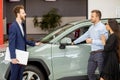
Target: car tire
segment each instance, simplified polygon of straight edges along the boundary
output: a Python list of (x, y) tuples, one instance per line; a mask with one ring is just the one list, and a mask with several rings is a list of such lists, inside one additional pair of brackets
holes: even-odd
[(45, 80), (45, 77), (42, 71), (37, 67), (32, 65), (27, 65), (29, 66), (26, 66), (24, 71), (23, 74), (23, 80)]

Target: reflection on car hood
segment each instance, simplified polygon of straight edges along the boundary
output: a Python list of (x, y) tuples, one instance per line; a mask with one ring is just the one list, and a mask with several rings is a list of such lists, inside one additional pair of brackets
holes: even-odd
[(29, 54), (34, 53), (40, 51), (42, 51), (50, 46), (50, 44), (46, 43), (48, 44), (40, 44), (42, 45), (32, 47), (30, 46), (27, 47), (27, 51), (31, 53)]

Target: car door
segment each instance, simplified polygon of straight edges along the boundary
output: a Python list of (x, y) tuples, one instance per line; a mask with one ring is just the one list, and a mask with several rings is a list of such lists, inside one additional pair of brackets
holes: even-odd
[[(75, 45), (67, 45), (66, 44), (65, 49), (60, 49), (60, 44), (53, 44), (52, 47), (52, 63), (53, 67), (54, 79), (57, 80), (57, 79), (61, 80), (65, 78), (66, 79), (70, 77), (84, 76), (87, 75), (87, 67), (88, 61), (90, 50), (90, 44), (86, 44), (84, 41), (83, 43)], [(73, 40), (76, 38), (75, 33), (76, 30), (70, 33), (71, 34), (64, 36), (70, 38)], [(85, 33), (88, 28), (88, 27), (83, 28), (85, 27), (81, 28), (80, 29), (79, 34), (80, 36)]]

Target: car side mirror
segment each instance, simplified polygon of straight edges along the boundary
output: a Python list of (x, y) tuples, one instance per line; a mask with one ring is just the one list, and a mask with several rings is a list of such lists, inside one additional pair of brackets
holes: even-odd
[(60, 45), (59, 48), (61, 49), (65, 49), (66, 47), (66, 45), (68, 45), (72, 43), (72, 42), (71, 38), (66, 37), (64, 38), (60, 41)]

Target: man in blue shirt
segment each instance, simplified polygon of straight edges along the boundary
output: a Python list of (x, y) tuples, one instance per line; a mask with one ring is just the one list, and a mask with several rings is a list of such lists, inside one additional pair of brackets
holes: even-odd
[(104, 48), (105, 42), (108, 37), (108, 33), (104, 24), (103, 23), (102, 24), (100, 20), (101, 18), (101, 12), (98, 10), (93, 10), (91, 13), (91, 22), (94, 24), (92, 25), (91, 26), (85, 34), (81, 36), (72, 43), (75, 44), (76, 44), (84, 41), (85, 39), (88, 44), (91, 44), (91, 51), (90, 56), (88, 62), (88, 68), (87, 72), (88, 74), (89, 80), (96, 80), (95, 71), (98, 66), (99, 71), (100, 73), (102, 69), (103, 59), (103, 54), (102, 52)]

